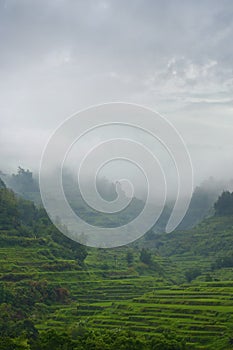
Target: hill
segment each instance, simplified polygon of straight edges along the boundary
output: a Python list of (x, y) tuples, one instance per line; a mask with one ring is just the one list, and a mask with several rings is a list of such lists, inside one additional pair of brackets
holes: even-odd
[(61, 235), (51, 223), (43, 209), (39, 209), (31, 202), (18, 197), (2, 184), (0, 191), (0, 331), (0, 349), (35, 349), (39, 350), (58, 349), (62, 350), (73, 349), (116, 349), (139, 349), (220, 349), (224, 350), (232, 348), (233, 304), (232, 298), (233, 292), (232, 239), (233, 217), (228, 215), (216, 216), (207, 219), (190, 231), (179, 231), (168, 234), (154, 234), (129, 246), (115, 249), (88, 249)]
[[(86, 204), (81, 195), (76, 182), (76, 178), (72, 172), (67, 169), (63, 173), (63, 185), (64, 191), (73, 210), (82, 218), (86, 221), (97, 226), (112, 227), (125, 224), (137, 216), (144, 206), (144, 202), (137, 198), (133, 198), (132, 203), (124, 210), (118, 214), (108, 215), (101, 214), (92, 209)], [(194, 227), (206, 217), (214, 214), (214, 204), (220, 194), (228, 189), (233, 189), (233, 180), (222, 182), (211, 177), (195, 188), (193, 193), (188, 211), (177, 229), (178, 230), (186, 230)], [(19, 167), (17, 173), (9, 174), (4, 174), (0, 172), (8, 187), (20, 196), (28, 200), (32, 200), (38, 206), (42, 205), (39, 188), (38, 180), (38, 176), (34, 175), (30, 170)], [(97, 188), (101, 196), (106, 200), (114, 200), (117, 196), (115, 185), (105, 177), (97, 177)], [(153, 232), (164, 232), (166, 225), (171, 213), (174, 203), (168, 200), (161, 216), (153, 228)]]

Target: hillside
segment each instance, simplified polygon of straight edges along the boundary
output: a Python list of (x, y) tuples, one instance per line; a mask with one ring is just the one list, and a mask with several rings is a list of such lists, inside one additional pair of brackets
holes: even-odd
[[(87, 206), (81, 195), (76, 183), (76, 179), (67, 168), (63, 175), (63, 187), (66, 195), (73, 210), (82, 218), (86, 221), (97, 226), (112, 227), (125, 224), (137, 216), (144, 206), (144, 202), (137, 198), (133, 198), (132, 203), (124, 210), (118, 214), (108, 215), (101, 214)], [(184, 230), (189, 229), (195, 226), (208, 216), (213, 215), (213, 207), (219, 195), (228, 188), (233, 188), (233, 180), (222, 182), (211, 177), (194, 189), (189, 208), (185, 216), (177, 229), (178, 230)], [(42, 205), (39, 188), (38, 176), (34, 175), (30, 170), (19, 167), (17, 173), (2, 175), (7, 186), (20, 196), (28, 200), (32, 200), (37, 205)], [(102, 197), (107, 200), (111, 200), (115, 199), (117, 195), (115, 185), (103, 176), (97, 179), (97, 188)], [(153, 229), (154, 232), (164, 232), (168, 220), (171, 214), (174, 203), (169, 201), (166, 204), (162, 214)]]
[(129, 246), (115, 249), (88, 249), (64, 237), (52, 225), (43, 209), (37, 209), (33, 203), (17, 197), (2, 184), (0, 191), (0, 309), (0, 349), (59, 349), (64, 350), (71, 349), (133, 349), (232, 349), (233, 307), (233, 267), (231, 263), (233, 218), (229, 216), (217, 216), (207, 219), (191, 231), (175, 232), (168, 234), (152, 235)]
[[(220, 273), (218, 269), (220, 266), (219, 262), (224, 259), (231, 258), (233, 255), (233, 242), (232, 238), (233, 232), (233, 216), (214, 216), (204, 220), (196, 228), (186, 231), (178, 231), (167, 234), (152, 235), (143, 243), (148, 247), (152, 248), (161, 255), (170, 259), (183, 271), (196, 266), (200, 269), (201, 278), (204, 279), (206, 275), (210, 278), (218, 278)], [(232, 278), (233, 276), (226, 271), (221, 278)], [(232, 261), (232, 266), (226, 266), (230, 268), (233, 267), (233, 259)]]

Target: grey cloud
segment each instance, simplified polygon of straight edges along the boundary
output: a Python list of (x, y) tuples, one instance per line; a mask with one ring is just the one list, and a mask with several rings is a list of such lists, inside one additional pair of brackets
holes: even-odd
[[(144, 104), (159, 111), (180, 128), (185, 139), (192, 139), (192, 144), (199, 144), (194, 139), (199, 128), (205, 128), (206, 143), (197, 148), (195, 159), (204, 154), (207, 149), (209, 158), (214, 144), (220, 145), (230, 139), (231, 129), (225, 131), (224, 122), (232, 123), (233, 70), (233, 47), (232, 43), (233, 31), (233, 2), (229, 0), (182, 1), (174, 0), (132, 0), (128, 1), (118, 0), (49, 0), (36, 1), (24, 0), (0, 0), (0, 91), (1, 97), (0, 106), (2, 145), (1, 168), (7, 163), (31, 162), (33, 157), (28, 155), (24, 161), (25, 148), (25, 138), (32, 143), (36, 140), (30, 152), (35, 154), (36, 167), (46, 139), (55, 127), (68, 116), (77, 110), (97, 103), (119, 100)], [(208, 132), (210, 124), (219, 126), (220, 135), (218, 139)], [(223, 133), (227, 134), (226, 140)]]

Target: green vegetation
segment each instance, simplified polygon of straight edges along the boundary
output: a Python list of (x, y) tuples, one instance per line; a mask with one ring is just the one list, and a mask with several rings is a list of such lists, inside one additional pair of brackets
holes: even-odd
[(52, 225), (44, 210), (36, 207), (31, 201), (16, 197), (0, 180), (0, 349), (41, 350), (87, 350), (133, 350), (220, 349), (224, 350), (233, 349), (233, 217), (219, 212), (220, 198), (216, 204), (216, 215), (205, 220), (194, 229), (166, 234), (151, 234), (130, 246), (113, 249), (89, 249), (66, 238)]
[(215, 207), (216, 215), (220, 215), (218, 216), (225, 215), (233, 215), (233, 193), (231, 193), (228, 191), (224, 191), (220, 197), (218, 199), (214, 206)]

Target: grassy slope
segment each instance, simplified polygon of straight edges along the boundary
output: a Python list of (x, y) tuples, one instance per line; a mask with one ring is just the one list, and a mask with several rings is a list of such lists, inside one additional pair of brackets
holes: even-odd
[[(86, 262), (86, 268), (81, 269), (74, 260), (56, 258), (48, 254), (47, 247), (41, 246), (37, 241), (28, 247), (17, 246), (0, 248), (0, 278), (8, 283), (13, 288), (16, 282), (11, 280), (13, 275), (17, 281), (34, 280), (46, 280), (52, 283), (68, 288), (70, 292), (70, 301), (63, 304), (41, 305), (31, 315), (38, 328), (43, 329), (54, 327), (62, 329), (72, 327), (80, 322), (94, 328), (103, 329), (129, 328), (137, 332), (152, 334), (171, 329), (186, 339), (191, 349), (230, 349), (229, 338), (232, 334), (233, 322), (233, 283), (232, 268), (211, 271), (211, 265), (217, 255), (225, 254), (232, 249), (232, 230), (233, 222), (232, 218), (211, 218), (200, 225), (197, 229), (187, 232), (178, 232), (161, 236), (152, 244), (156, 245), (154, 258), (155, 264), (152, 270), (140, 263), (138, 258), (139, 254), (138, 248), (133, 248), (135, 259), (133, 267), (128, 268), (125, 257), (128, 247), (108, 250), (90, 249)], [(202, 269), (202, 275), (197, 278), (190, 284), (185, 283), (184, 274), (185, 270), (195, 265)], [(205, 282), (207, 272), (211, 274), (212, 282)], [(68, 262), (67, 268), (61, 267)]]

